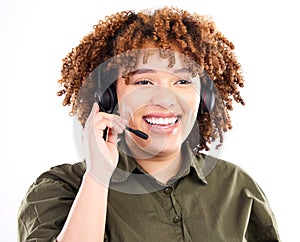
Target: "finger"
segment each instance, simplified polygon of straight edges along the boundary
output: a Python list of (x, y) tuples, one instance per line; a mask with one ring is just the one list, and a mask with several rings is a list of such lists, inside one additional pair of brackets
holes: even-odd
[(95, 124), (94, 128), (94, 132), (95, 136), (97, 139), (99, 141), (103, 139), (103, 137), (104, 131), (107, 127), (109, 131), (107, 137), (106, 136), (106, 141), (111, 142), (116, 142), (117, 138), (118, 140), (118, 135), (122, 133), (125, 130), (126, 126), (119, 120), (114, 120), (116, 119), (110, 120), (104, 119), (100, 119), (97, 124)]
[(110, 131), (110, 132), (118, 134), (122, 133), (125, 129), (127, 127), (123, 124), (118, 124), (120, 123), (116, 122), (108, 120), (103, 120), (95, 127), (95, 131), (98, 135), (101, 131), (102, 134), (107, 127)]
[(110, 114), (102, 113), (104, 112), (100, 112), (96, 115), (94, 123), (96, 124), (99, 123), (104, 122), (108, 125), (106, 127), (102, 127), (103, 129), (107, 127), (110, 128), (117, 126), (123, 128), (121, 129), (125, 129), (126, 125), (127, 125), (128, 121), (124, 119), (119, 116)]
[(89, 123), (85, 125), (84, 132), (83, 132), (85, 136), (90, 136), (88, 137), (95, 136), (98, 141), (98, 142), (102, 140), (104, 131), (107, 128), (113, 128), (113, 122), (114, 121), (101, 118), (99, 118), (95, 120), (94, 118), (90, 117)]
[(105, 119), (112, 120), (116, 120), (121, 123), (124, 123), (125, 125), (129, 122), (128, 121), (120, 116), (114, 114), (110, 114), (103, 112), (98, 112), (100, 113), (96, 114), (95, 118), (100, 119), (104, 118)]
[(113, 120), (103, 119), (99, 118), (95, 120), (94, 121), (94, 129), (97, 130), (102, 130), (102, 131), (107, 128), (112, 128), (114, 127), (114, 123)]
[(94, 102), (92, 107), (92, 111), (93, 110), (96, 112), (100, 112), (100, 110), (99, 106), (97, 102)]
[(107, 140), (106, 142), (114, 144), (116, 144), (118, 140), (118, 135), (122, 133), (125, 130), (123, 129), (110, 129), (108, 131), (108, 135)]
[(85, 126), (90, 126), (88, 125), (93, 124), (93, 121), (97, 113), (99, 113), (99, 105), (95, 102), (94, 102), (90, 113), (85, 123)]
[[(108, 133), (106, 138), (106, 142), (112, 143), (116, 144), (118, 139), (118, 135), (122, 133), (125, 130), (127, 121), (125, 123), (119, 116), (115, 116), (115, 114), (112, 120), (107, 120), (105, 121), (112, 125), (108, 127)], [(102, 122), (104, 121), (103, 119)], [(111, 119), (111, 116), (110, 117)]]

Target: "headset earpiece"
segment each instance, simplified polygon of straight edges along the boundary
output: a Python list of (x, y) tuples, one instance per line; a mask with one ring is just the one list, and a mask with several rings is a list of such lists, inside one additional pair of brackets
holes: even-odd
[(209, 113), (213, 109), (215, 101), (214, 86), (213, 81), (209, 78), (208, 82), (201, 81), (201, 85), (200, 98), (199, 112), (198, 115), (202, 115), (204, 112), (208, 112)]
[(95, 92), (95, 97), (100, 109), (100, 111), (108, 113), (113, 113), (114, 110), (117, 104), (116, 86), (116, 82), (114, 77), (114, 73), (110, 73), (105, 76), (103, 72), (102, 71), (103, 67), (101, 66), (96, 69), (92, 72), (92, 77), (97, 84), (96, 93)]
[(98, 89), (97, 96), (98, 96), (97, 100), (100, 108), (100, 111), (108, 113), (113, 113), (114, 110), (117, 104), (117, 99), (115, 83), (113, 83), (105, 90), (103, 94), (101, 93), (101, 89)]

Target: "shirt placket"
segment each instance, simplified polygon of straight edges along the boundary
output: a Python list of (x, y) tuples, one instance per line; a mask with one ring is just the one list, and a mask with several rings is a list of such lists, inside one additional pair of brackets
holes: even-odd
[(183, 222), (182, 217), (181, 209), (174, 196), (174, 188), (173, 186), (169, 186), (164, 188), (160, 191), (161, 202), (162, 201), (161, 205), (162, 205), (164, 209), (168, 219), (168, 223), (170, 224), (172, 232), (177, 239), (176, 241), (185, 241), (184, 238), (184, 232), (182, 222)]

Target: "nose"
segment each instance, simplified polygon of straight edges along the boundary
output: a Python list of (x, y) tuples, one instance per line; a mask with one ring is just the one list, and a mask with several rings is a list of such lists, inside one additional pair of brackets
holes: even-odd
[(168, 108), (171, 107), (176, 104), (177, 100), (177, 96), (175, 92), (166, 87), (161, 86), (157, 86), (153, 88), (151, 95), (151, 100), (150, 100), (152, 104), (164, 107), (164, 108)]

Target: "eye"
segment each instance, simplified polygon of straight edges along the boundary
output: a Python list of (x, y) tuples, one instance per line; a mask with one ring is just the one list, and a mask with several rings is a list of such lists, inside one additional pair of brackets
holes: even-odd
[(135, 85), (153, 85), (153, 84), (150, 80), (146, 79), (144, 79), (134, 82)]
[(176, 82), (175, 84), (183, 85), (187, 85), (193, 83), (189, 80), (181, 79), (177, 81)]

